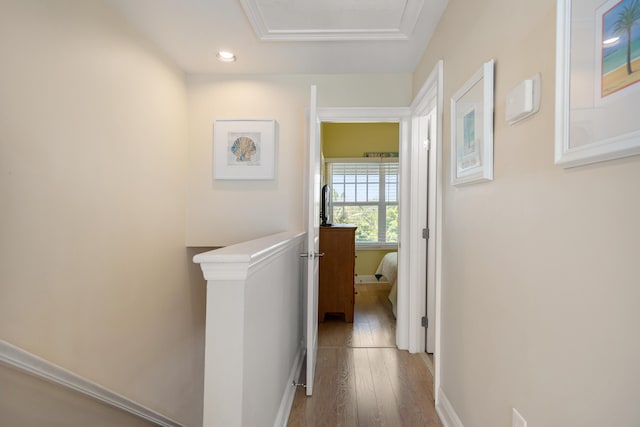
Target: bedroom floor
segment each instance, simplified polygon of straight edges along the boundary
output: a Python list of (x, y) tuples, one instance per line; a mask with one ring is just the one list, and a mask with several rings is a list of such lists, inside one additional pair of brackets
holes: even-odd
[(356, 292), (353, 324), (345, 323), (342, 316), (332, 317), (326, 314), (325, 321), (319, 323), (318, 347), (329, 346), (368, 347), (390, 347), (395, 348), (395, 319), (392, 313), (391, 304), (387, 298), (391, 285), (387, 283), (355, 283)]
[(346, 323), (340, 318), (328, 318), (319, 324), (318, 349), (314, 396), (306, 397), (304, 388), (297, 389), (289, 419), (288, 426), (414, 426), (442, 427), (434, 407), (433, 379), (420, 356), (397, 350), (395, 346), (395, 322), (387, 296), (390, 288), (390, 284), (370, 283), (357, 283), (356, 290), (354, 324)]

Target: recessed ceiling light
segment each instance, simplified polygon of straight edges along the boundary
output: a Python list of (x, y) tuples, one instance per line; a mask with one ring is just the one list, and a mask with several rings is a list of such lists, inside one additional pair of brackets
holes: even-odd
[(219, 61), (226, 62), (235, 62), (237, 58), (236, 57), (232, 52), (224, 51), (219, 51), (216, 55), (216, 56)]

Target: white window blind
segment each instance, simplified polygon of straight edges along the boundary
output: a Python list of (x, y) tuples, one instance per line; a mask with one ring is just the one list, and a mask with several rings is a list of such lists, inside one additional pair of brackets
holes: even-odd
[(356, 243), (360, 246), (393, 244), (397, 243), (398, 223), (398, 161), (378, 160), (356, 161), (345, 159), (327, 159), (328, 182), (331, 189), (332, 199), (332, 222), (353, 224), (357, 226), (356, 237)]

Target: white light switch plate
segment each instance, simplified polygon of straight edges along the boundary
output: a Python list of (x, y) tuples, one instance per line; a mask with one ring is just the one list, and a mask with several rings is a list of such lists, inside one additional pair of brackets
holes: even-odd
[(512, 408), (512, 427), (527, 427), (527, 423), (526, 421), (518, 411), (514, 408)]

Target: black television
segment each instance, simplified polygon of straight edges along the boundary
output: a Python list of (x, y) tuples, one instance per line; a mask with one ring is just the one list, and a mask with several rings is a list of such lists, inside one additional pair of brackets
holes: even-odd
[(328, 222), (330, 213), (331, 205), (331, 193), (329, 185), (325, 184), (322, 188), (321, 193), (321, 205), (320, 218), (322, 226), (332, 226)]

